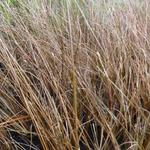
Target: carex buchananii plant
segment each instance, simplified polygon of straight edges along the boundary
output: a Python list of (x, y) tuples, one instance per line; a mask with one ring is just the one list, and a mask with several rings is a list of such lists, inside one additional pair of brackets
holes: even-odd
[(125, 149), (132, 150), (150, 150), (150, 4), (149, 0), (137, 0), (133, 1), (129, 0), (114, 0), (110, 1), (102, 0), (90, 0), (88, 1), (80, 0), (16, 0), (0, 1), (0, 149), (7, 150), (90, 150), (121, 150)]

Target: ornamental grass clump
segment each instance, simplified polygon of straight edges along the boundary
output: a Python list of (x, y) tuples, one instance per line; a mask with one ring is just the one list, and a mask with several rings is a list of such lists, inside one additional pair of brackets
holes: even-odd
[(29, 1), (21, 0), (0, 1), (0, 103), (0, 145), (1, 149), (50, 150), (85, 150), (106, 150), (110, 149), (119, 150), (126, 149), (139, 150), (150, 150), (150, 40), (150, 4), (148, 0), (123, 1), (112, 0), (114, 1), (93, 0), (89, 1), (77, 0), (31, 0)]

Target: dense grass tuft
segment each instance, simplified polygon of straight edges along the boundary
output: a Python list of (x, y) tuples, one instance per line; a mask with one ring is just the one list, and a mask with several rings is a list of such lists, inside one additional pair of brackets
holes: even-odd
[(0, 102), (0, 149), (50, 150), (73, 150), (83, 149), (104, 150), (121, 150), (125, 149), (132, 150), (150, 150), (150, 4), (148, 0), (121, 1), (90, 0), (88, 1), (80, 0), (10, 0), (8, 1), (0, 1)]

